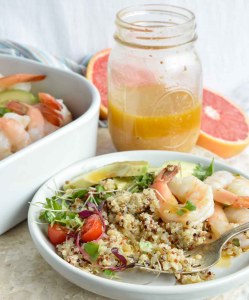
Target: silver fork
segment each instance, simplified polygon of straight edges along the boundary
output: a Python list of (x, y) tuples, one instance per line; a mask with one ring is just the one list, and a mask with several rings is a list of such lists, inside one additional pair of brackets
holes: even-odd
[[(203, 244), (190, 251), (186, 251), (185, 254), (187, 257), (199, 255), (201, 256), (200, 261), (198, 258), (199, 264), (196, 266), (192, 266), (192, 271), (180, 271), (179, 274), (189, 274), (207, 270), (218, 262), (221, 257), (222, 249), (226, 242), (235, 236), (245, 231), (249, 230), (249, 222), (238, 226), (234, 228), (220, 236), (220, 238), (213, 242), (207, 244)], [(155, 269), (149, 268), (139, 264), (135, 264), (135, 268), (136, 267), (142, 270), (150, 271), (151, 272), (169, 273), (171, 272)]]

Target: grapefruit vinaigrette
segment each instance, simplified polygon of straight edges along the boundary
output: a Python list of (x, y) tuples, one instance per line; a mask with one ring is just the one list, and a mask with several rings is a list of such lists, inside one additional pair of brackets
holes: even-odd
[(200, 128), (200, 123), (201, 107), (199, 99), (195, 98), (189, 91), (183, 90), (177, 90), (167, 91), (163, 85), (157, 85), (155, 84), (136, 87), (126, 87), (117, 91), (109, 91), (109, 105), (108, 110), (109, 128), (115, 147), (119, 150), (148, 149), (160, 149), (176, 151), (190, 151), (197, 140)]
[(194, 43), (197, 37), (195, 31), (196, 26), (194, 14), (190, 11), (177, 6), (150, 4), (152, 5), (141, 5), (125, 8), (116, 14), (116, 30), (114, 37), (116, 42), (110, 53), (108, 65), (108, 124), (113, 143), (118, 150), (154, 149), (189, 152), (196, 143), (199, 134), (201, 118), (202, 76), (201, 63), (195, 50)]

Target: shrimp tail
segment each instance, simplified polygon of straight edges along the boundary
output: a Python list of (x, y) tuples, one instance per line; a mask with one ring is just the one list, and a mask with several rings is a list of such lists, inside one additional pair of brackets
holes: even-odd
[(239, 196), (227, 190), (223, 189), (219, 189), (213, 192), (215, 201), (221, 203), (225, 205), (230, 205), (234, 207), (240, 208), (242, 207), (249, 208), (249, 196)]
[(43, 116), (47, 121), (55, 126), (60, 127), (61, 123), (61, 121), (63, 118), (61, 114), (57, 111), (56, 111), (45, 105), (41, 103), (38, 104), (34, 106), (39, 109)]
[(6, 107), (13, 111), (14, 112), (20, 115), (26, 115), (27, 113), (28, 108), (19, 102), (13, 100), (8, 103), (7, 103)]
[(45, 93), (39, 93), (38, 96), (40, 101), (41, 102), (35, 106), (40, 110), (40, 111), (46, 120), (53, 125), (58, 127), (62, 126), (63, 120), (63, 116), (61, 112), (63, 108), (62, 104), (57, 101), (56, 100), (52, 95)]
[(173, 179), (178, 172), (179, 171), (179, 167), (175, 165), (168, 165), (167, 167), (161, 170), (157, 177), (156, 176), (155, 182), (160, 181), (164, 181), (162, 182), (168, 183)]
[(52, 109), (57, 110), (62, 110), (63, 106), (58, 102), (56, 100), (53, 96), (47, 93), (38, 93), (38, 95), (40, 102), (49, 107)]
[(233, 207), (240, 208), (249, 208), (249, 196), (237, 196), (237, 198), (235, 199), (233, 204), (232, 205)]
[(19, 73), (21, 74), (16, 74), (0, 78), (0, 87), (3, 88), (7, 88), (18, 83), (31, 82), (41, 81), (42, 80), (46, 78), (46, 75), (26, 74), (25, 74)]
[(161, 205), (165, 205), (165, 203), (169, 202), (174, 204), (175, 206), (177, 203), (177, 201), (171, 192), (168, 186), (168, 183), (174, 178), (177, 173), (179, 169), (179, 167), (174, 165), (168, 165), (166, 168), (162, 169), (158, 175), (156, 177), (152, 185), (151, 184), (151, 188), (155, 190), (157, 197), (161, 203)]

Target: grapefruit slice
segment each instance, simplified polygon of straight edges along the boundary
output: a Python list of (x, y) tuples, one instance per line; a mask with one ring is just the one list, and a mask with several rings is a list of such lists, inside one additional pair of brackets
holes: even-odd
[(201, 129), (197, 144), (211, 151), (224, 158), (228, 158), (240, 153), (249, 145), (249, 122), (247, 116), (233, 103), (215, 92), (204, 89), (203, 92), (203, 103), (202, 114)]
[(100, 118), (103, 119), (107, 119), (107, 113), (108, 101), (107, 80), (107, 70), (108, 60), (111, 49), (106, 49), (97, 53), (91, 58), (87, 67), (86, 76), (87, 80), (88, 79), (96, 86), (100, 93), (101, 99), (100, 114)]

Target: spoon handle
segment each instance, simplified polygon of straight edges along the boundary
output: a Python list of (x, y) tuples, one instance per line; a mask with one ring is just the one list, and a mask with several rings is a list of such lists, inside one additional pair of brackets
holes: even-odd
[(229, 240), (233, 237), (239, 234), (248, 230), (249, 230), (249, 222), (248, 222), (246, 223), (245, 223), (236, 227), (229, 231), (225, 233), (221, 236), (219, 240), (221, 245), (223, 245)]

